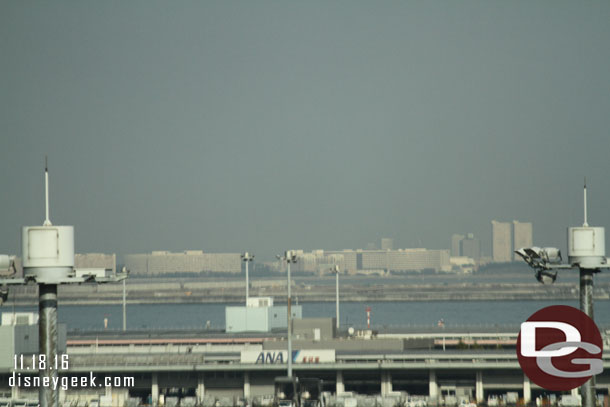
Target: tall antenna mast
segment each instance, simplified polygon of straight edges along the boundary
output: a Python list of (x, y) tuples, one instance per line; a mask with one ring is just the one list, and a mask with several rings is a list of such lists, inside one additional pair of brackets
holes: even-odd
[(589, 226), (587, 220), (587, 193), (586, 180), (586, 176), (584, 179), (584, 220), (583, 227), (587, 227)]
[(45, 220), (43, 224), (43, 226), (51, 226), (52, 224), (49, 218), (49, 192), (48, 171), (48, 166), (47, 157), (45, 154)]

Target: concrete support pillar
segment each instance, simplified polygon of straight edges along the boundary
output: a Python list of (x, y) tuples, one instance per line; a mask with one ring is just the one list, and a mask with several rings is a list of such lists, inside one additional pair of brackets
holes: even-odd
[(152, 373), (152, 377), (151, 396), (151, 402), (153, 406), (157, 406), (158, 405), (159, 397), (158, 374), (156, 373)]
[(61, 403), (66, 403), (67, 399), (67, 391), (60, 387), (59, 390), (59, 402), (61, 406), (63, 404)]
[(202, 403), (205, 395), (205, 391), (204, 376), (203, 372), (198, 373), (198, 382), (196, 390), (196, 396), (198, 403)]
[(579, 388), (576, 388), (571, 390), (571, 395), (574, 396), (579, 396), (580, 394)]
[(524, 404), (527, 405), (531, 403), (531, 384), (529, 378), (525, 375), (524, 374), (523, 389), (523, 394)]
[(439, 405), (438, 404), (438, 396), (439, 398), (438, 389), (438, 385), (437, 380), (436, 373), (434, 370), (430, 370), (429, 373), (429, 404), (433, 406)]
[(244, 386), (243, 390), (244, 394), (244, 398), (249, 399), (250, 397), (250, 379), (249, 372), (244, 372)]
[(112, 386), (108, 386), (103, 390), (105, 390), (104, 395), (100, 395), (99, 404), (100, 407), (111, 407), (118, 406), (125, 403), (120, 403), (118, 399), (119, 397), (120, 389), (116, 388), (117, 392), (113, 391)]
[(125, 406), (129, 397), (129, 392), (128, 388), (113, 388), (111, 392), (107, 392), (108, 399), (110, 403), (109, 405), (113, 407), (116, 406)]
[(345, 388), (343, 380), (343, 372), (341, 371), (337, 371), (336, 376), (336, 393), (337, 395), (345, 392)]
[(381, 395), (383, 396), (387, 395), (392, 392), (392, 388), (391, 373), (389, 372), (382, 372), (381, 375)]
[[(47, 380), (51, 382), (58, 380), (58, 369), (52, 369), (50, 362), (56, 360), (57, 354), (57, 288), (57, 284), (39, 284), (39, 354), (45, 356), (47, 363), (47, 367), (43, 370), (39, 370), (40, 381)], [(59, 407), (58, 391), (52, 387), (39, 386), (39, 403), (41, 407)]]
[(482, 371), (478, 371), (477, 370), (476, 375), (475, 397), (477, 403), (482, 403), (484, 400), (483, 376), (483, 375)]

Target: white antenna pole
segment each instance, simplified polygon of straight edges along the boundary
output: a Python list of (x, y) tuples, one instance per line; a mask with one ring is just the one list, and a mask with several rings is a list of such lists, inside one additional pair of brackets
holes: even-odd
[(52, 224), (49, 218), (49, 196), (48, 169), (47, 158), (45, 155), (45, 220), (43, 224), (45, 226), (51, 226)]
[(583, 225), (584, 227), (588, 227), (589, 226), (587, 220), (587, 191), (586, 182), (586, 178), (585, 176), (584, 183), (584, 221)]

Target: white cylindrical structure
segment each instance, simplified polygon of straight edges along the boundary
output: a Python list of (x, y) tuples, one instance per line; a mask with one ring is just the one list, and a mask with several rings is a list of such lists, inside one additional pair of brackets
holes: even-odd
[[(607, 265), (605, 255), (605, 231), (603, 227), (589, 227), (586, 218), (586, 200), (585, 202), (585, 221), (583, 227), (572, 227), (568, 228), (568, 260), (571, 265), (579, 267), (580, 279), (580, 309), (592, 319), (594, 318), (593, 311), (593, 275), (596, 270)], [(582, 407), (595, 407), (595, 377), (586, 382), (581, 387)], [(586, 188), (585, 190), (585, 200), (586, 198)]]
[(10, 256), (6, 255), (0, 255), (0, 270), (7, 270), (10, 268), (11, 262)]
[(22, 253), (24, 276), (25, 278), (34, 277), (37, 283), (53, 284), (57, 284), (63, 279), (73, 276), (74, 258), (74, 228), (71, 226), (34, 226), (32, 227), (23, 227), (22, 232)]
[(568, 260), (570, 264), (577, 264), (580, 268), (591, 269), (598, 268), (605, 264), (605, 231), (603, 227), (589, 227), (583, 226), (581, 227), (572, 227), (568, 228)]

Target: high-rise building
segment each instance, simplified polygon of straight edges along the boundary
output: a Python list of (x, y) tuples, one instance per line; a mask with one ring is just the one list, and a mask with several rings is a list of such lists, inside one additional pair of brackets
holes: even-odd
[(451, 238), (451, 256), (454, 257), (458, 257), (462, 255), (461, 253), (460, 246), (461, 241), (465, 238), (465, 236), (461, 234), (453, 234)]
[(393, 250), (393, 246), (394, 246), (392, 238), (382, 238), (381, 241), (381, 250)]
[[(514, 219), (513, 224), (513, 250), (525, 247), (531, 247), (533, 244), (533, 226), (531, 222), (520, 222)], [(516, 253), (513, 253), (513, 259), (516, 260), (521, 260)]]
[(492, 258), (494, 262), (509, 262), (513, 259), (512, 252), (511, 225), (509, 222), (500, 222), (492, 219)]
[(473, 259), (477, 262), (480, 260), (480, 240), (474, 237), (474, 233), (470, 233), (460, 241), (460, 255)]

